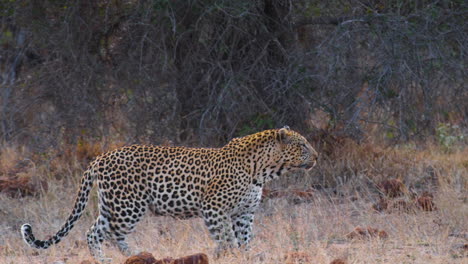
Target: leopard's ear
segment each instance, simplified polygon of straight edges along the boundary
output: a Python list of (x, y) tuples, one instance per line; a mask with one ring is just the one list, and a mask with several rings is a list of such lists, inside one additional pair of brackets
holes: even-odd
[(289, 134), (290, 128), (288, 126), (284, 126), (284, 127), (278, 130), (278, 133), (277, 138), (280, 143), (287, 143), (288, 141)]

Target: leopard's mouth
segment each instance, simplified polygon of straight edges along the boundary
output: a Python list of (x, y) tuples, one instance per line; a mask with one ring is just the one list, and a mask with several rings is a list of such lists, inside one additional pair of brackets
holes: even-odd
[(312, 160), (309, 162), (305, 163), (300, 166), (301, 169), (306, 169), (304, 170), (309, 171), (316, 166), (317, 162), (317, 160)]
[(315, 159), (314, 161), (306, 163), (296, 166), (293, 166), (298, 169), (303, 169), (307, 171), (309, 171), (313, 168), (315, 167), (316, 163)]

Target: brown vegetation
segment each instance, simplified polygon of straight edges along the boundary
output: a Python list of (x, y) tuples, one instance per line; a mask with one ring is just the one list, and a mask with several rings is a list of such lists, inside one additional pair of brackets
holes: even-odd
[(175, 259), (171, 258), (165, 258), (160, 260), (156, 260), (152, 254), (147, 252), (142, 252), (137, 255), (129, 257), (125, 262), (125, 264), (207, 264), (209, 263), (207, 255), (202, 253), (183, 257)]
[(155, 263), (158, 264), (208, 264), (209, 262), (208, 257), (207, 255), (203, 253), (198, 253), (200, 254), (196, 254), (180, 258), (174, 259), (169, 258), (163, 259), (161, 263), (157, 262)]
[(384, 195), (389, 197), (392, 198), (403, 195), (404, 192), (406, 188), (402, 181), (399, 179), (389, 179), (381, 182), (377, 185), (379, 189)]
[(424, 192), (421, 196), (417, 198), (417, 203), (422, 210), (427, 211), (431, 211), (436, 210), (436, 208), (433, 201), (434, 198), (432, 193), (426, 192)]
[(125, 264), (153, 264), (157, 263), (157, 261), (151, 253), (146, 252), (142, 252), (134, 256), (129, 257), (125, 262)]
[(31, 182), (31, 179), (26, 177), (16, 177), (0, 176), (0, 192), (17, 198), (20, 197), (37, 194), (41, 190), (47, 190), (47, 182), (43, 181), (38, 185)]
[(388, 209), (390, 210), (388, 211), (403, 212), (414, 212), (415, 208), (416, 209), (414, 201), (409, 201), (409, 202), (403, 199), (398, 199), (400, 200), (392, 200)]
[(379, 201), (371, 206), (373, 207), (372, 208), (377, 211), (380, 212), (387, 210), (388, 206), (388, 202), (386, 198), (380, 197)]
[(19, 157), (19, 153), (11, 147), (5, 147), (0, 150), (0, 192), (16, 198), (31, 195), (36, 195), (42, 190), (47, 191), (48, 187), (47, 181), (34, 175), (37, 171), (34, 166), (34, 163), (30, 160), (25, 159), (25, 157)]
[(99, 144), (95, 142), (81, 141), (79, 141), (76, 147), (76, 156), (79, 161), (82, 161), (87, 164), (88, 163), (92, 161), (96, 157), (100, 154), (102, 153), (102, 146)]
[(348, 263), (344, 260), (339, 258), (338, 259), (334, 259), (331, 263), (330, 261), (330, 264), (344, 264)]
[(364, 228), (360, 227), (356, 227), (353, 231), (347, 234), (346, 237), (347, 238), (351, 240), (356, 239), (364, 239), (375, 238), (384, 239), (388, 238), (388, 236), (387, 232), (383, 230), (379, 230), (375, 228), (369, 227)]
[(314, 194), (315, 191), (312, 189), (305, 190), (293, 189), (288, 189), (276, 190), (278, 189), (273, 190), (268, 188), (264, 188), (262, 191), (262, 198), (263, 200), (275, 198), (283, 198), (291, 200), (293, 203), (297, 204), (303, 202), (308, 202), (312, 201)]
[(89, 260), (85, 260), (79, 263), (82, 264), (95, 264), (98, 262), (93, 262)]
[(301, 252), (295, 251), (293, 252), (288, 252), (285, 257), (284, 259), (284, 263), (287, 264), (305, 264), (310, 263), (312, 262), (312, 258), (310, 254), (306, 252)]
[(398, 199), (393, 199), (384, 197), (380, 197), (378, 202), (372, 205), (373, 209), (379, 212), (414, 212), (418, 209), (425, 211), (430, 211), (437, 210), (433, 201), (434, 197), (432, 193), (425, 191), (421, 195), (414, 198), (410, 194), (409, 197), (405, 197)]

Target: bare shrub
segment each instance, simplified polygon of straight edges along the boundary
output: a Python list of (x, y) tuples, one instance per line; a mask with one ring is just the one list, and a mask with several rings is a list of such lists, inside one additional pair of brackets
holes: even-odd
[[(466, 3), (455, 1), (434, 1), (408, 2), (404, 4), (400, 1), (348, 1), (348, 12), (344, 12), (331, 2), (327, 4), (304, 2), (299, 1), (298, 13), (304, 15), (296, 20), (295, 25), (303, 28), (304, 39), (302, 43), (305, 49), (313, 47), (307, 58), (311, 71), (307, 71), (306, 78), (310, 79), (310, 89), (316, 90), (306, 95), (313, 104), (329, 112), (338, 129), (344, 130), (358, 138), (362, 136), (363, 128), (378, 124), (383, 130), (387, 139), (405, 140), (434, 132), (438, 123), (444, 120), (459, 123), (466, 127), (467, 104), (463, 103), (467, 95), (465, 87), (466, 78), (462, 61), (466, 53), (466, 31), (467, 24), (462, 22), (465, 13), (458, 8), (466, 7)], [(311, 12), (328, 14), (327, 16), (311, 17)]]
[[(0, 132), (3, 140), (17, 140), (42, 148), (61, 145), (61, 141), (76, 143), (81, 137), (99, 139), (109, 135), (120, 135), (130, 142), (161, 142), (167, 140), (217, 145), (229, 138), (287, 124), (312, 135), (323, 130), (338, 135), (347, 135), (360, 140), (376, 126), (379, 134), (388, 140), (405, 140), (433, 133), (440, 122), (466, 127), (466, 96), (464, 66), (466, 59), (466, 25), (463, 11), (467, 3), (456, 1), (422, 1), (410, 4), (399, 1), (348, 1), (344, 6), (336, 2), (284, 1), (227, 1), (223, 0), (183, 1), (113, 1), (101, 0), (66, 3), (54, 1), (2, 1), (0, 56), (1, 73)], [(323, 113), (325, 122), (314, 122), (317, 111)]]

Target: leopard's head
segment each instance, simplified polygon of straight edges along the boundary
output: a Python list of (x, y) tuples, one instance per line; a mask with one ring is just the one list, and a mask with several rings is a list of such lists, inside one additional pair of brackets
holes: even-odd
[(309, 170), (313, 168), (316, 164), (318, 156), (317, 152), (303, 136), (296, 132), (292, 130), (287, 126), (277, 130), (276, 141), (277, 139), (277, 147), (281, 161), (287, 169), (304, 169)]

